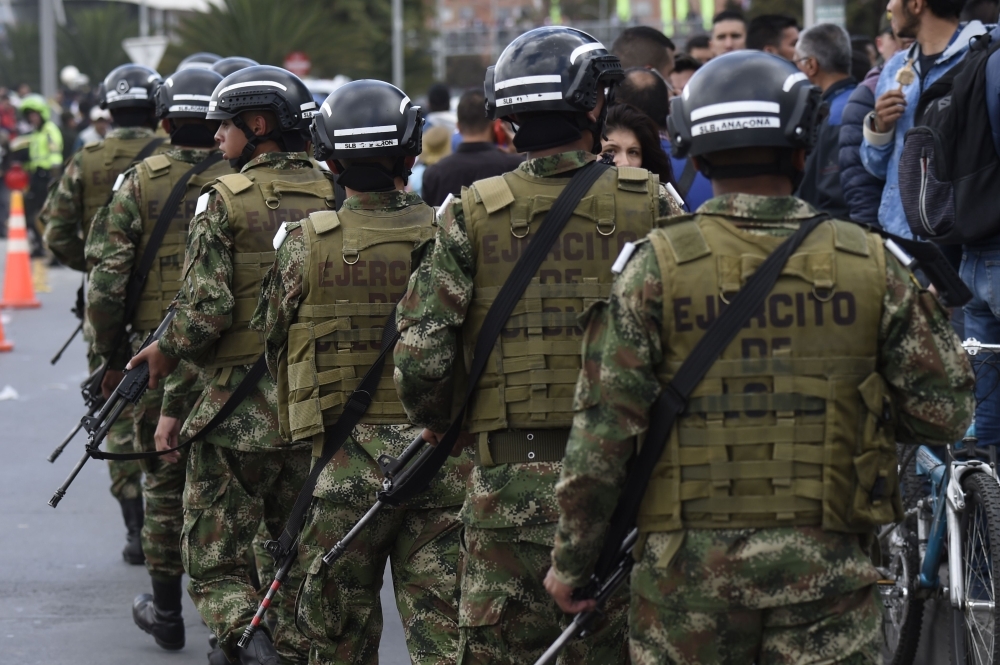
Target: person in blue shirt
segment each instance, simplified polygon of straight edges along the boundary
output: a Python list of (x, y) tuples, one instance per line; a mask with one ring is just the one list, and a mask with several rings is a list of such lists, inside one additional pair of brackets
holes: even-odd
[(845, 30), (837, 25), (827, 23), (814, 26), (802, 33), (795, 48), (795, 64), (822, 93), (822, 101), (829, 105), (827, 120), (819, 127), (816, 143), (806, 162), (805, 171), (797, 196), (836, 218), (847, 218), (850, 212), (841, 187), (839, 162), (840, 130), (844, 108), (857, 83), (851, 75), (852, 53), (850, 37)]
[[(965, 0), (891, 0), (888, 4), (893, 30), (898, 37), (916, 39), (910, 48), (899, 52), (887, 62), (880, 76), (875, 93), (876, 101), (875, 110), (867, 116), (863, 126), (864, 138), (861, 148), (861, 158), (865, 167), (872, 175), (885, 180), (878, 216), (880, 224), (889, 232), (907, 237), (911, 236), (899, 195), (898, 164), (903, 147), (905, 134), (914, 124), (914, 111), (921, 92), (957, 64), (966, 55), (971, 37), (986, 33), (986, 29), (980, 21), (972, 21), (963, 25), (958, 22)], [(897, 81), (897, 74), (903, 69), (909, 69)]]

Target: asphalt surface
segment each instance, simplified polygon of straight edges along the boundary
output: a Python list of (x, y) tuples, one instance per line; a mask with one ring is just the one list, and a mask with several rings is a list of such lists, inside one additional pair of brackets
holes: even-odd
[[(67, 269), (49, 270), (50, 293), (39, 293), (40, 310), (0, 310), (8, 340), (16, 344), (13, 352), (0, 354), (0, 572), (0, 602), (0, 662), (24, 665), (175, 665), (207, 662), (209, 632), (186, 596), (184, 607), (188, 645), (180, 652), (165, 652), (132, 623), (131, 604), (136, 594), (149, 592), (149, 579), (144, 567), (124, 564), (120, 554), (126, 536), (119, 507), (110, 493), (106, 463), (90, 460), (56, 510), (46, 503), (82, 454), (84, 439), (81, 434), (53, 465), (45, 459), (83, 414), (78, 386), (86, 376), (85, 347), (78, 337), (55, 367), (48, 361), (78, 323), (70, 312), (80, 275)], [(410, 663), (388, 577), (382, 592), (385, 622), (379, 661), (385, 665), (402, 665)], [(6, 255), (6, 242), (0, 240), (0, 283)], [(7, 385), (18, 394), (15, 399), (2, 399)]]

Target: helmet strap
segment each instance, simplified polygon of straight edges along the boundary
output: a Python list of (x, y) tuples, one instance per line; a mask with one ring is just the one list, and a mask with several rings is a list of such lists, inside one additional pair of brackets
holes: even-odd
[(258, 136), (253, 131), (246, 123), (240, 114), (237, 114), (232, 117), (233, 124), (242, 131), (247, 139), (247, 142), (238, 158), (228, 160), (233, 169), (241, 169), (250, 161), (260, 144), (272, 139), (283, 148), (285, 144), (283, 136), (281, 132), (277, 130), (273, 130), (266, 134)]

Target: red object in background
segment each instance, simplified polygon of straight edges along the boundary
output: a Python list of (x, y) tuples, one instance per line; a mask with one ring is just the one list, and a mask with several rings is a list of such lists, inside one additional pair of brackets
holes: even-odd
[(496, 144), (501, 147), (506, 147), (508, 142), (508, 137), (503, 125), (503, 120), (495, 118), (493, 126), (494, 139)]
[(286, 56), (283, 64), (284, 68), (301, 78), (308, 76), (311, 69), (311, 62), (308, 56), (304, 53), (300, 51), (294, 51)]
[(4, 177), (5, 184), (10, 190), (23, 191), (29, 186), (29, 180), (28, 176), (19, 163), (11, 165)]

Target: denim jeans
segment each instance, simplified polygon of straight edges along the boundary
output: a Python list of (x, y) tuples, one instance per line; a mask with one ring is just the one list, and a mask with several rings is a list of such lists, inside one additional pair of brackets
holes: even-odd
[[(964, 246), (960, 271), (960, 276), (973, 293), (973, 299), (964, 307), (965, 321), (965, 338), (974, 338), (983, 343), (995, 344), (1000, 343), (1000, 241), (993, 241), (976, 247)], [(973, 366), (976, 371), (976, 432), (980, 445), (1000, 445), (1000, 358), (994, 359), (992, 353), (984, 351), (972, 358)]]

